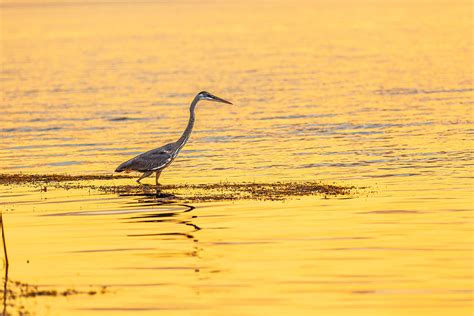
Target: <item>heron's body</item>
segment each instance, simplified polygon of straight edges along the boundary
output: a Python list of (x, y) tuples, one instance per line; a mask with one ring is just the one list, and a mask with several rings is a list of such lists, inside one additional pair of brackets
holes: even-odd
[(138, 183), (142, 179), (151, 175), (155, 172), (156, 174), (156, 183), (158, 186), (158, 181), (162, 171), (171, 164), (176, 157), (187, 142), (193, 129), (195, 118), (195, 107), (200, 100), (208, 100), (232, 104), (207, 92), (203, 91), (196, 95), (190, 106), (190, 115), (187, 127), (180, 138), (175, 142), (167, 144), (163, 146), (141, 154), (119, 165), (115, 171), (120, 172), (124, 171), (126, 172), (135, 171), (144, 173), (137, 181)]

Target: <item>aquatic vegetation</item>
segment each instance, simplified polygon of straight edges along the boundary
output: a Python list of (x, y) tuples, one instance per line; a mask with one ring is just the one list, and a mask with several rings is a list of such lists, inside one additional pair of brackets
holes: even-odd
[(121, 195), (152, 195), (159, 198), (166, 199), (200, 202), (235, 200), (282, 200), (293, 197), (320, 195), (326, 198), (333, 197), (354, 197), (359, 190), (366, 189), (347, 185), (327, 184), (317, 181), (296, 182), (298, 181), (265, 183), (247, 182), (236, 183), (226, 182), (207, 184), (180, 184), (155, 186), (151, 185), (119, 185), (107, 183), (89, 183), (85, 181), (100, 180), (109, 180), (127, 178), (127, 176), (89, 175), (82, 176), (60, 175), (35, 175), (13, 174), (0, 174), (0, 184), (7, 185), (17, 184), (38, 186), (42, 190), (47, 190), (48, 186), (69, 189), (91, 189), (109, 193), (115, 193)]
[(93, 296), (99, 294), (104, 294), (108, 292), (107, 286), (97, 287), (91, 287), (87, 289), (76, 289), (72, 288), (62, 289), (55, 289), (55, 288), (33, 285), (17, 281), (3, 279), (2, 282), (5, 286), (0, 291), (3, 301), (2, 315), (12, 315), (16, 314), (21, 315), (29, 315), (28, 304), (22, 299), (28, 299), (38, 297), (67, 297), (75, 295)]
[[(48, 288), (44, 287), (11, 280), (8, 280), (6, 294), (7, 300), (14, 300), (20, 298), (25, 298), (41, 296), (50, 296), (54, 297), (59, 296), (84, 295), (90, 295), (103, 294), (107, 292), (107, 286), (98, 287), (92, 287), (86, 290), (84, 289), (73, 289), (75, 288), (60, 289)], [(4, 290), (0, 288), (0, 293), (5, 294)]]
[(46, 175), (34, 174), (28, 174), (18, 173), (16, 174), (0, 174), (0, 185), (19, 184), (41, 185), (56, 182), (95, 180), (107, 180), (127, 178), (132, 178), (127, 175), (80, 175), (80, 176), (60, 174), (50, 174)]
[(309, 196), (314, 195), (321, 195), (327, 198), (329, 197), (344, 196), (349, 197), (354, 195), (356, 191), (356, 187), (352, 186), (345, 186), (326, 184), (319, 182), (286, 182), (264, 183), (255, 183), (251, 182), (235, 183), (222, 182), (217, 184), (167, 185), (162, 187), (157, 191), (154, 186), (139, 188), (135, 186), (122, 186), (110, 187), (104, 186), (98, 187), (99, 190), (121, 194), (138, 194), (142, 193), (153, 194), (158, 194), (162, 197), (195, 202), (203, 201), (248, 200), (282, 200), (293, 197)]

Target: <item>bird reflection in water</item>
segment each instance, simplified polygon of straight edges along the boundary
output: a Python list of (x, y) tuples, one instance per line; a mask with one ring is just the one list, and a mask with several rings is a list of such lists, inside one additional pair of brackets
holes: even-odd
[[(192, 212), (195, 208), (194, 206), (169, 200), (176, 196), (172, 194), (164, 193), (158, 187), (154, 193), (149, 193), (127, 194), (127, 196), (138, 196), (137, 205), (143, 206), (144, 203), (148, 206), (158, 207), (156, 212), (148, 212), (145, 214), (135, 214), (127, 218), (127, 223), (172, 223), (182, 225), (191, 231), (184, 232), (175, 231), (169, 232), (163, 232), (136, 234), (129, 234), (128, 237), (140, 237), (163, 236), (175, 236), (184, 237), (191, 240), (196, 244), (192, 255), (196, 257), (198, 249), (197, 244), (199, 240), (196, 237), (196, 233), (202, 229), (192, 221), (198, 217), (194, 214), (186, 219), (182, 219), (183, 214)], [(163, 207), (167, 209), (167, 211), (163, 211)]]

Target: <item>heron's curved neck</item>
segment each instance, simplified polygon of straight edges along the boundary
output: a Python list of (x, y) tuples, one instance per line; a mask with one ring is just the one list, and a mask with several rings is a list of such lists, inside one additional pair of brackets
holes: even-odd
[(195, 119), (195, 108), (199, 100), (198, 96), (196, 96), (192, 102), (190, 106), (190, 115), (189, 120), (187, 126), (182, 135), (178, 140), (177, 142), (179, 147), (182, 147), (187, 141), (188, 140), (193, 128)]

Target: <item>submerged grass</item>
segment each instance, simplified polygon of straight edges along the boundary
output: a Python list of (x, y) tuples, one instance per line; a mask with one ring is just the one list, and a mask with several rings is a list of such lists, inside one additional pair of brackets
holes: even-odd
[(282, 200), (293, 197), (317, 195), (327, 197), (343, 197), (347, 198), (354, 197), (361, 188), (346, 185), (326, 184), (318, 181), (258, 183), (254, 182), (245, 182), (237, 183), (225, 182), (209, 184), (185, 184), (156, 186), (152, 185), (116, 185), (109, 180), (131, 178), (126, 175), (87, 175), (83, 176), (59, 175), (0, 174), (0, 185), (32, 185), (46, 191), (48, 186), (69, 189), (91, 189), (109, 193), (115, 193), (121, 195), (152, 195), (164, 199), (188, 201), (193, 202), (237, 200)]
[(0, 291), (4, 298), (3, 305), (3, 311), (0, 315), (32, 315), (33, 313), (29, 310), (30, 304), (26, 303), (25, 299), (29, 299), (37, 297), (67, 297), (75, 295), (91, 296), (101, 294), (106, 294), (108, 290), (107, 286), (98, 287), (92, 287), (80, 290), (71, 288), (63, 289), (56, 289), (41, 287), (21, 282), (4, 279), (3, 281), (5, 285), (4, 289)]
[(19, 184), (47, 184), (57, 182), (81, 181), (100, 180), (110, 180), (117, 179), (132, 178), (132, 176), (126, 175), (73, 175), (51, 174), (46, 175), (34, 174), (26, 174), (19, 173), (15, 174), (0, 174), (0, 185)]
[(343, 186), (324, 184), (320, 182), (286, 182), (264, 183), (226, 183), (208, 184), (199, 184), (167, 185), (159, 187), (158, 189), (154, 186), (116, 186), (112, 187), (104, 186), (97, 188), (102, 191), (111, 192), (123, 195), (152, 194), (156, 194), (163, 198), (183, 200), (193, 202), (199, 202), (235, 200), (283, 200), (292, 197), (297, 197), (315, 195), (322, 195), (326, 197), (345, 196), (347, 197), (355, 194), (356, 188), (352, 186)]
[(38, 286), (29, 284), (17, 281), (7, 280), (7, 288), (6, 292), (0, 289), (0, 293), (6, 296), (8, 300), (15, 300), (21, 298), (26, 298), (44, 296), (56, 297), (61, 296), (84, 295), (90, 295), (105, 294), (107, 291), (107, 287), (105, 286), (95, 288), (91, 288), (84, 290), (80, 290), (71, 288), (63, 289), (64, 290), (58, 289), (45, 288)]

